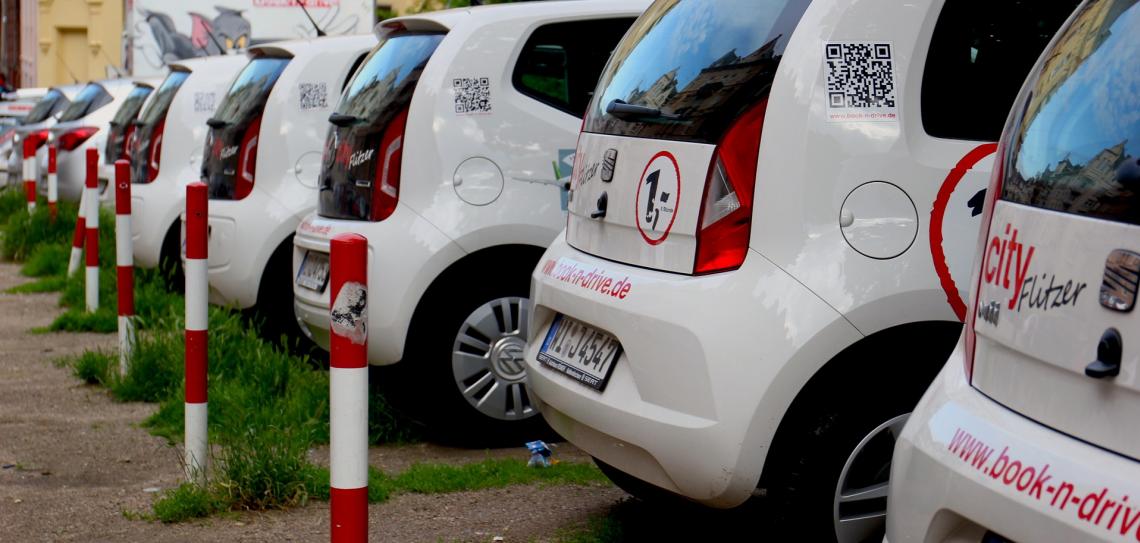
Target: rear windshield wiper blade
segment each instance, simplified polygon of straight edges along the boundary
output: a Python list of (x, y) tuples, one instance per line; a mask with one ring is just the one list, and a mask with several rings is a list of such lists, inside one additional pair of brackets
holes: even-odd
[(674, 119), (680, 119), (678, 115), (663, 112), (659, 109), (655, 108), (627, 103), (619, 99), (615, 99), (606, 106), (606, 112), (611, 115), (627, 121), (639, 119), (653, 118)]
[(362, 122), (364, 121), (364, 119), (356, 116), (337, 113), (333, 113), (328, 119), (329, 122), (339, 127), (344, 127)]
[(215, 129), (220, 129), (224, 128), (230, 124), (230, 122), (215, 118), (211, 118), (206, 121), (206, 123), (209, 127)]

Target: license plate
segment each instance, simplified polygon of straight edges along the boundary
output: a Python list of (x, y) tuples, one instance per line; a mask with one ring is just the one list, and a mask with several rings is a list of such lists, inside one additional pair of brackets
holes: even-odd
[(307, 251), (300, 266), (296, 280), (296, 284), (302, 287), (319, 292), (323, 292), (327, 286), (329, 275), (329, 254), (311, 251)]
[(604, 390), (622, 349), (618, 340), (610, 334), (568, 317), (559, 314), (554, 320), (544, 340), (537, 357), (540, 363), (600, 392)]

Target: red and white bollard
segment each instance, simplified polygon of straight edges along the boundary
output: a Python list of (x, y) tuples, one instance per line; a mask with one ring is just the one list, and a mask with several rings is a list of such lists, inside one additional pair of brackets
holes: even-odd
[(85, 188), (81, 193), (81, 197), (78, 209), (78, 215), (74, 233), (71, 253), (67, 273), (68, 277), (73, 276), (79, 269), (82, 262), (83, 252), (84, 238), (86, 231), (86, 214), (87, 192)]
[(330, 487), (331, 541), (335, 543), (368, 541), (368, 373), (367, 350), (367, 241), (363, 236), (349, 233), (332, 238), (330, 252), (331, 293), (330, 385)]
[(23, 142), (23, 154), (22, 171), (28, 212), (34, 212), (36, 205), (36, 165), (35, 161), (36, 153), (36, 146), (34, 141), (30, 138), (26, 138)]
[(86, 187), (84, 194), (87, 211), (86, 223), (85, 288), (86, 308), (88, 312), (95, 312), (99, 306), (99, 251), (98, 247), (99, 227), (99, 201), (97, 185), (98, 151), (94, 149), (88, 149), (86, 156)]
[(50, 217), (54, 222), (57, 215), (58, 187), (57, 164), (57, 146), (53, 144), (48, 147), (47, 193), (47, 201)]
[(208, 297), (207, 238), (208, 210), (207, 186), (199, 181), (187, 185), (185, 216), (186, 225), (185, 298), (185, 464), (188, 480), (204, 482), (208, 451), (207, 432), (207, 361)]
[(131, 184), (129, 176), (129, 162), (123, 158), (115, 162), (115, 172), (116, 246), (118, 321), (120, 374), (127, 375), (135, 343), (134, 314), (133, 250), (131, 234)]

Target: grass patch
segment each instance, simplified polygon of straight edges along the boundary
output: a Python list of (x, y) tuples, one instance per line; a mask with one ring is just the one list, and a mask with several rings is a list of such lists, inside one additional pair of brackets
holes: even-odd
[(62, 278), (66, 273), (68, 264), (70, 259), (71, 249), (70, 245), (61, 243), (49, 243), (35, 246), (21, 268), (21, 274), (30, 277), (40, 277), (55, 276)]
[(34, 281), (9, 288), (6, 292), (12, 294), (44, 293), (45, 292), (57, 292), (61, 291), (65, 288), (67, 281), (63, 276), (49, 276), (42, 277)]
[(117, 369), (117, 356), (101, 351), (86, 351), (76, 357), (71, 362), (74, 375), (88, 384), (110, 385), (112, 378), (112, 368)]
[(608, 480), (593, 464), (577, 463), (560, 463), (548, 468), (529, 468), (525, 461), (512, 459), (488, 459), (481, 462), (458, 466), (439, 464), (416, 464), (393, 479), (393, 487), (399, 491), (424, 494), (444, 493), (477, 490), (535, 483), (562, 485), (593, 485), (608, 484)]
[(554, 540), (560, 543), (614, 543), (626, 541), (628, 538), (622, 522), (610, 516), (590, 516), (584, 526), (561, 530), (555, 535)]
[[(167, 523), (180, 522), (191, 519), (205, 517), (226, 509), (226, 505), (212, 488), (200, 486), (192, 483), (184, 483), (176, 487), (165, 491), (153, 504), (153, 519)], [(141, 514), (142, 519), (147, 517)]]
[(75, 308), (69, 309), (55, 318), (48, 328), (49, 331), (83, 332), (109, 333), (116, 332), (118, 328), (118, 318), (116, 309), (102, 306), (92, 314), (83, 309)]

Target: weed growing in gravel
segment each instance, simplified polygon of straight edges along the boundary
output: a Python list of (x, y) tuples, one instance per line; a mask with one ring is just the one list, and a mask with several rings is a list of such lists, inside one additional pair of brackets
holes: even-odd
[(66, 272), (71, 250), (69, 246), (62, 243), (46, 243), (34, 247), (21, 268), (21, 274), (30, 277), (63, 276)]
[(67, 281), (63, 276), (49, 276), (40, 278), (35, 281), (10, 288), (5, 292), (12, 294), (45, 293), (43, 292), (57, 292), (63, 290)]
[[(60, 202), (58, 216), (53, 222), (46, 210), (46, 205), (38, 208), (35, 213), (15, 212), (10, 214), (0, 231), (3, 237), (3, 243), (0, 247), (0, 254), (4, 259), (22, 261), (28, 258), (36, 246), (70, 241), (74, 232), (77, 209), (74, 203)], [(100, 218), (106, 217), (112, 225), (114, 221), (113, 214), (105, 213)], [(113, 246), (113, 232), (109, 239)], [(105, 234), (100, 238), (108, 238)]]
[(106, 385), (110, 383), (112, 365), (118, 360), (112, 355), (102, 351), (86, 351), (75, 357), (70, 362), (74, 375), (88, 384), (95, 384)]
[(212, 488), (189, 483), (183, 483), (177, 487), (164, 491), (160, 497), (153, 504), (154, 519), (168, 523), (179, 522), (195, 518), (201, 518), (226, 509), (226, 505)]

